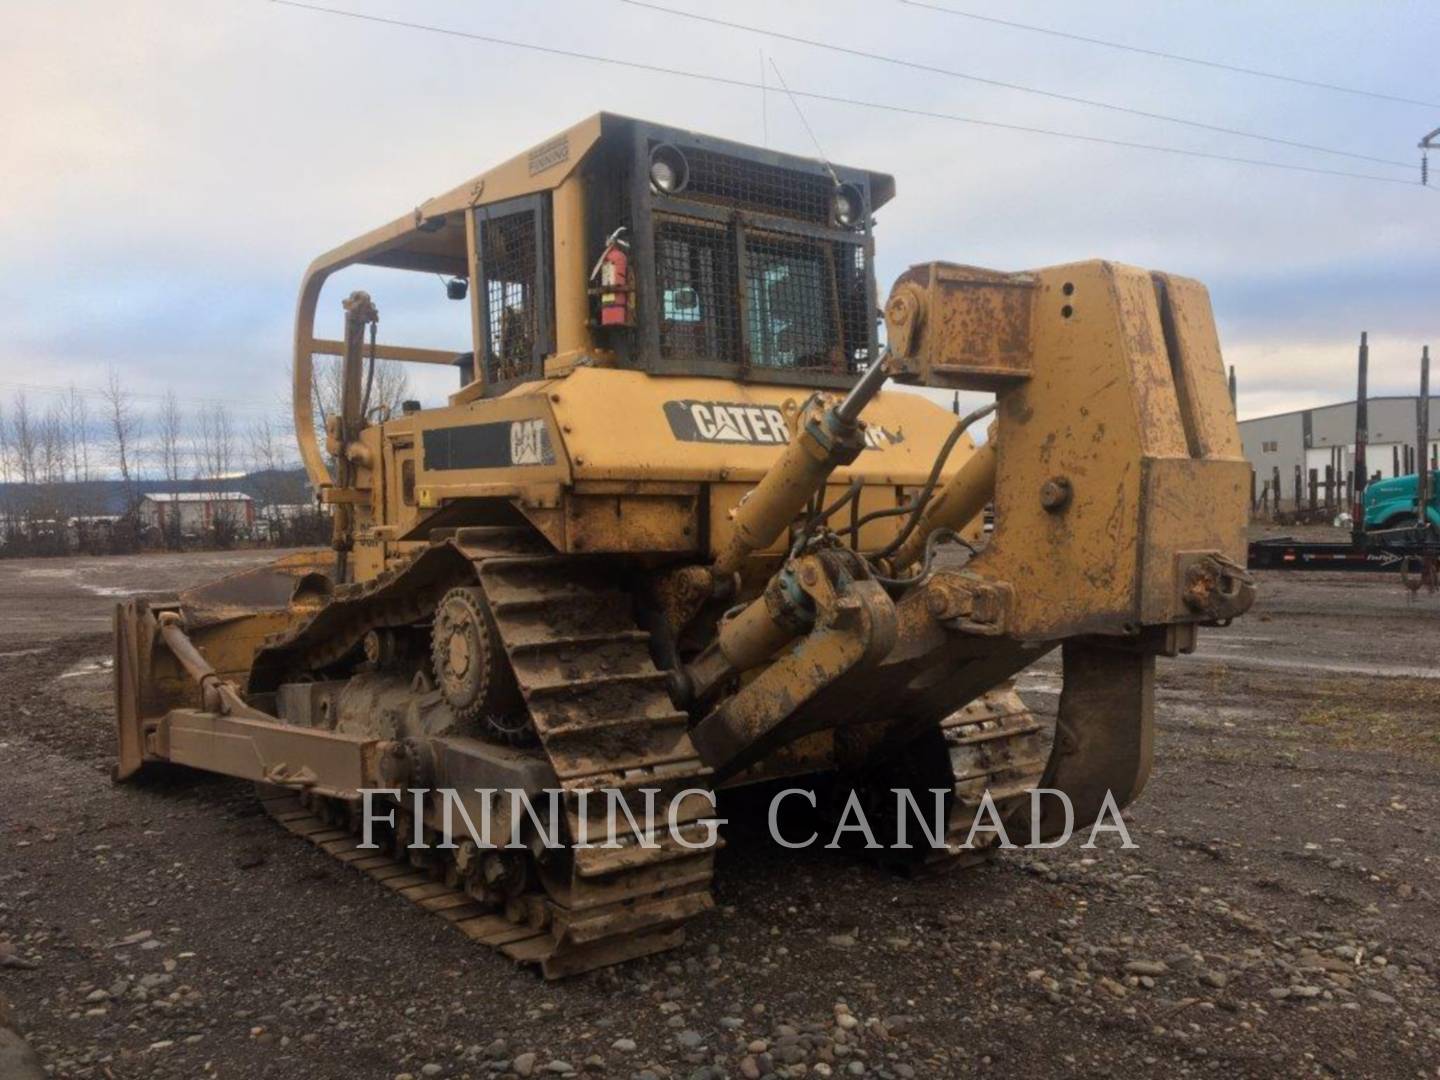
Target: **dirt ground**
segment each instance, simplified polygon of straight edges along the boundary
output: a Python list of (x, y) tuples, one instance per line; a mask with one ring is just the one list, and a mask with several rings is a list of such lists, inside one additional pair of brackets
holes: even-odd
[[(1128, 818), (1134, 851), (1105, 836), (1096, 848), (1012, 853), (973, 873), (911, 882), (839, 852), (774, 848), (737, 799), (720, 805), (740, 822), (719, 859), (715, 912), (696, 921), (682, 950), (558, 984), (545, 984), (275, 827), (242, 784), (198, 776), (148, 787), (112, 787), (106, 626), (114, 599), (131, 591), (166, 591), (263, 558), (241, 554), (0, 563), (0, 993), (53, 1076), (120, 1078), (356, 1078), (605, 1075), (619, 1077), (1163, 1077), (1440, 1077), (1440, 596), (1409, 597), (1393, 575), (1263, 575), (1257, 609), (1229, 629), (1205, 632), (1196, 655), (1161, 662), (1155, 772)], [(1031, 708), (1053, 717), (1060, 683), (1053, 657), (1020, 680)]]

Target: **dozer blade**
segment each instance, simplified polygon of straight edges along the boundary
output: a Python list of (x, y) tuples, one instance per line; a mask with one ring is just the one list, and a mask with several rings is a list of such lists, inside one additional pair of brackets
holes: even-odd
[(191, 631), (214, 625), (245, 619), (262, 612), (283, 610), (292, 605), (310, 606), (324, 600), (331, 592), (328, 572), (334, 554), (326, 550), (315, 549), (297, 552), (261, 566), (239, 572), (182, 592), (179, 597), (179, 604)]
[(144, 739), (141, 724), (140, 682), (142, 675), (141, 642), (148, 643), (152, 630), (141, 626), (142, 605), (136, 601), (127, 601), (117, 605), (113, 621), (114, 644), (113, 676), (117, 740), (117, 760), (112, 773), (115, 781), (122, 781), (134, 775), (142, 767), (144, 756)]
[(133, 599), (117, 604), (114, 617), (114, 692), (118, 759), (112, 775), (119, 782), (135, 776), (147, 759), (146, 726), (174, 709), (192, 708), (199, 703), (196, 685), (159, 640), (158, 614), (168, 611), (180, 611), (188, 634), (218, 674), (242, 687), (247, 684), (254, 657), (266, 639), (325, 601), (331, 592), (329, 580), (322, 571), (330, 553), (305, 550), (164, 599)]

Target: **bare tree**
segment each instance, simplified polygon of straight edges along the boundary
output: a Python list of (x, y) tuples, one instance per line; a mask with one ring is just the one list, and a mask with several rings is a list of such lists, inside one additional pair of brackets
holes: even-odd
[(284, 466), (274, 425), (268, 417), (255, 421), (248, 432), (250, 471), (263, 505), (269, 536), (272, 541), (278, 536), (282, 522), (280, 506), (283, 496), (279, 474)]
[(24, 392), (18, 392), (13, 399), (8, 430), (11, 451), (20, 484), (34, 484), (37, 477), (37, 450), (38, 434), (30, 410), (28, 400)]
[(214, 480), (221, 480), (233, 472), (235, 460), (235, 438), (229, 415), (223, 406), (217, 403), (202, 410), (199, 417), (197, 440), (195, 448), (196, 464), (202, 478)]
[(166, 545), (178, 549), (182, 540), (182, 534), (179, 504), (173, 501), (179, 492), (179, 483), (182, 477), (182, 463), (181, 440), (183, 423), (177, 399), (172, 389), (167, 391), (157, 418), (157, 431), (161, 471), (172, 499), (168, 515), (162, 522), (162, 534)]
[(139, 499), (136, 483), (139, 477), (138, 445), (143, 431), (143, 420), (134, 405), (132, 397), (122, 384), (117, 370), (111, 366), (104, 392), (112, 455), (122, 480), (127, 526), (116, 531), (115, 540), (123, 548), (133, 547), (138, 541), (136, 514), (138, 509)]
[(89, 456), (89, 413), (88, 404), (83, 394), (71, 383), (65, 397), (65, 410), (71, 459), (70, 472), (73, 479), (78, 482), (88, 482), (91, 478)]
[(2, 407), (0, 407), (0, 479), (5, 487), (4, 499), (0, 503), (0, 515), (3, 515), (3, 534), (0, 534), (0, 544), (8, 545), (13, 542), (15, 531), (15, 495), (11, 487), (14, 463), (10, 427)]
[[(368, 408), (371, 415), (397, 415), (410, 392), (408, 378), (403, 363), (377, 360), (370, 390)], [(324, 436), (326, 418), (340, 413), (343, 390), (343, 364), (341, 360), (316, 358), (312, 385), (312, 399), (316, 430)]]
[(281, 466), (279, 450), (273, 424), (268, 417), (253, 421), (248, 432), (248, 459), (250, 470), (255, 473), (278, 470)]
[(70, 520), (75, 514), (75, 508), (65, 492), (69, 462), (68, 431), (62, 402), (55, 400), (38, 420), (37, 445), (38, 504), (37, 515), (44, 523), (43, 535), (44, 549), (53, 553), (69, 552), (70, 546)]
[(117, 371), (113, 366), (109, 369), (107, 383), (104, 392), (113, 459), (128, 493), (138, 478), (137, 444), (143, 431), (143, 420), (135, 408), (130, 394), (123, 386)]
[(40, 482), (47, 485), (65, 484), (69, 462), (68, 429), (62, 403), (57, 401), (49, 407), (39, 421), (37, 439), (39, 445), (37, 466)]
[(59, 527), (59, 498), (54, 486), (64, 480), (64, 455), (63, 438), (59, 433), (59, 409), (53, 407), (41, 417), (33, 413), (27, 396), (21, 391), (15, 395), (6, 427), (10, 458), (23, 489), (19, 494), (20, 530), (28, 546), (35, 550), (57, 550), (65, 536)]
[(178, 402), (173, 390), (168, 390), (156, 419), (156, 431), (159, 443), (159, 454), (162, 477), (171, 485), (172, 493), (182, 476), (181, 440), (183, 424)]
[[(217, 403), (202, 410), (199, 418), (196, 457), (202, 478), (211, 481), (207, 486), (212, 493), (223, 492), (222, 481), (232, 475), (236, 458), (235, 437), (229, 414), (223, 406)], [(228, 546), (234, 535), (238, 522), (231, 503), (227, 500), (216, 498), (213, 503), (212, 526), (212, 541), (218, 546)]]

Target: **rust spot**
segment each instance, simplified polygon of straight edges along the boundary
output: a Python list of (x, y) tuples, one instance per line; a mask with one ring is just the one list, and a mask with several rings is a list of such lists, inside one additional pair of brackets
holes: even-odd
[(1039, 457), (1043, 463), (1049, 464), (1055, 445), (1057, 437), (1054, 431), (1047, 434), (1039, 450)]

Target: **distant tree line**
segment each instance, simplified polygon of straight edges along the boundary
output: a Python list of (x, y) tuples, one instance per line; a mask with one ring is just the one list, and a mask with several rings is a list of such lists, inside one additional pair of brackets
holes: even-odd
[[(328, 542), (329, 514), (317, 506), (296, 462), (293, 429), (286, 409), (282, 419), (262, 417), (239, 429), (230, 410), (220, 403), (192, 404), (187, 411), (171, 389), (153, 410), (145, 411), (113, 367), (99, 392), (71, 386), (61, 394), (47, 394), (43, 409), (22, 389), (0, 405), (0, 556), (132, 552), (143, 548), (228, 547), (240, 541), (288, 546)], [(164, 529), (142, 520), (141, 504), (146, 494), (159, 492), (173, 499), (206, 490), (243, 491), (254, 499), (253, 526), (233, 503), (215, 502), (202, 535), (184, 528), (179, 512), (164, 516)], [(409, 390), (401, 366), (383, 363), (376, 370), (372, 402), (381, 414), (397, 413)], [(318, 366), (314, 407), (320, 432), (326, 416), (339, 408), (339, 376), (323, 363)]]

